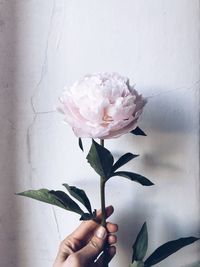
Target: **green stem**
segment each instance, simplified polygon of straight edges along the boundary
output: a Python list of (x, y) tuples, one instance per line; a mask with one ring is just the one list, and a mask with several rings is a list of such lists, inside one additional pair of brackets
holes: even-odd
[(102, 216), (101, 225), (105, 227), (106, 227), (106, 215), (105, 200), (105, 182), (103, 178), (101, 176), (100, 181), (100, 186), (101, 202), (101, 206)]
[[(105, 196), (105, 185), (106, 181), (104, 177), (100, 177), (100, 190), (101, 202), (101, 206), (102, 216), (101, 225), (104, 227), (106, 227), (106, 213)], [(103, 267), (108, 267), (108, 261), (107, 263), (108, 256), (107, 249), (106, 249), (108, 245), (106, 242), (104, 249), (104, 262)], [(104, 141), (102, 138), (100, 141), (101, 146), (105, 147), (104, 146)]]
[[(101, 204), (102, 217), (101, 224), (102, 226), (106, 227), (106, 214), (105, 199), (105, 179), (104, 177), (100, 177), (100, 188)], [(104, 146), (104, 141), (102, 138), (100, 141), (101, 146), (105, 147)]]

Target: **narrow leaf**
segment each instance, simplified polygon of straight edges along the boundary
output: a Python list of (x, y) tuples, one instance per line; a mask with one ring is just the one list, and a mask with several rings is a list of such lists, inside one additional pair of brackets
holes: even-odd
[(146, 186), (150, 186), (154, 185), (150, 180), (143, 176), (136, 173), (124, 171), (117, 171), (119, 172), (115, 172), (111, 177), (115, 176), (119, 176), (124, 177), (132, 181), (134, 181), (140, 183), (142, 185)]
[(138, 235), (134, 244), (133, 245), (133, 251), (132, 262), (137, 261), (142, 261), (144, 258), (146, 254), (148, 246), (148, 235), (146, 222), (145, 222), (142, 227)]
[(135, 155), (131, 153), (127, 153), (123, 155), (122, 155), (113, 166), (112, 168), (112, 172), (116, 171), (116, 170), (124, 165), (133, 159), (139, 156), (140, 155)]
[(131, 131), (132, 134), (137, 135), (143, 136), (147, 136), (144, 132), (144, 131), (140, 129), (142, 128), (137, 127), (135, 129)]
[(64, 205), (53, 195), (48, 192), (51, 192), (47, 189), (40, 189), (38, 190), (30, 190), (19, 193), (16, 194), (16, 195), (28, 197), (42, 202), (54, 205), (64, 209), (66, 209)]
[(181, 238), (176, 240), (170, 241), (164, 244), (155, 250), (151, 255), (145, 262), (145, 267), (149, 267), (156, 264), (160, 262), (172, 254), (184, 247), (193, 243), (198, 240), (199, 240), (199, 238), (193, 237), (187, 237), (185, 238)]
[(82, 139), (80, 138), (78, 138), (78, 143), (81, 150), (84, 151), (83, 146)]
[(80, 214), (81, 216), (84, 212), (75, 201), (72, 200), (65, 192), (61, 191), (58, 190), (58, 191), (51, 190), (49, 193), (53, 196), (59, 201), (62, 203), (66, 210), (67, 210)]
[(85, 221), (88, 220), (95, 220), (96, 218), (97, 217), (93, 214), (88, 213), (84, 213), (84, 215), (83, 213), (80, 219), (81, 220)]
[(92, 214), (92, 210), (90, 202), (84, 190), (78, 188), (74, 186), (70, 186), (67, 184), (63, 184), (70, 194), (72, 196), (75, 198), (85, 206), (90, 214)]
[(81, 216), (80, 220), (93, 220), (98, 223), (99, 223), (97, 220), (97, 213), (96, 209), (91, 213), (93, 214), (85, 213)]
[(90, 150), (86, 158), (91, 166), (100, 176), (104, 178), (108, 178), (110, 175), (112, 168), (114, 160), (112, 155), (111, 152), (93, 140), (92, 143)]

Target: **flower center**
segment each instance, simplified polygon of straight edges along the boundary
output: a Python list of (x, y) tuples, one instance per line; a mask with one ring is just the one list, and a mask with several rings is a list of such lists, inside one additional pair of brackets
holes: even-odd
[(103, 121), (104, 122), (100, 124), (104, 127), (105, 127), (111, 122), (113, 121), (112, 117), (110, 116), (106, 113), (105, 113), (102, 119)]
[(107, 114), (104, 114), (103, 119), (104, 122), (108, 123), (113, 121), (112, 117)]

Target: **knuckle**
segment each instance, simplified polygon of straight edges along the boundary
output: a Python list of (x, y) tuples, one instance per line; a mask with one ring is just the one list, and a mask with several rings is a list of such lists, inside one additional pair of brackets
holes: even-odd
[(67, 239), (63, 240), (60, 244), (60, 251), (70, 254), (74, 252), (74, 246), (73, 242), (69, 239)]
[(97, 242), (94, 240), (90, 240), (89, 245), (94, 249), (96, 250), (94, 251), (98, 251), (96, 252), (100, 251), (102, 246)]

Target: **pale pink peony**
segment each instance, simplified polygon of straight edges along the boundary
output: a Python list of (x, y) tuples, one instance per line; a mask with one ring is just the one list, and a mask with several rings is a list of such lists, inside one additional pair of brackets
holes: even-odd
[(132, 87), (129, 84), (129, 79), (116, 73), (95, 73), (93, 74), (89, 74), (85, 76), (80, 80), (74, 83), (71, 88), (65, 90), (60, 99), (60, 105), (57, 109), (64, 114), (64, 121), (71, 125), (74, 132), (77, 137), (87, 137), (103, 139), (108, 139), (118, 137), (131, 131), (136, 128), (138, 119), (142, 112), (143, 108), (147, 101)]

